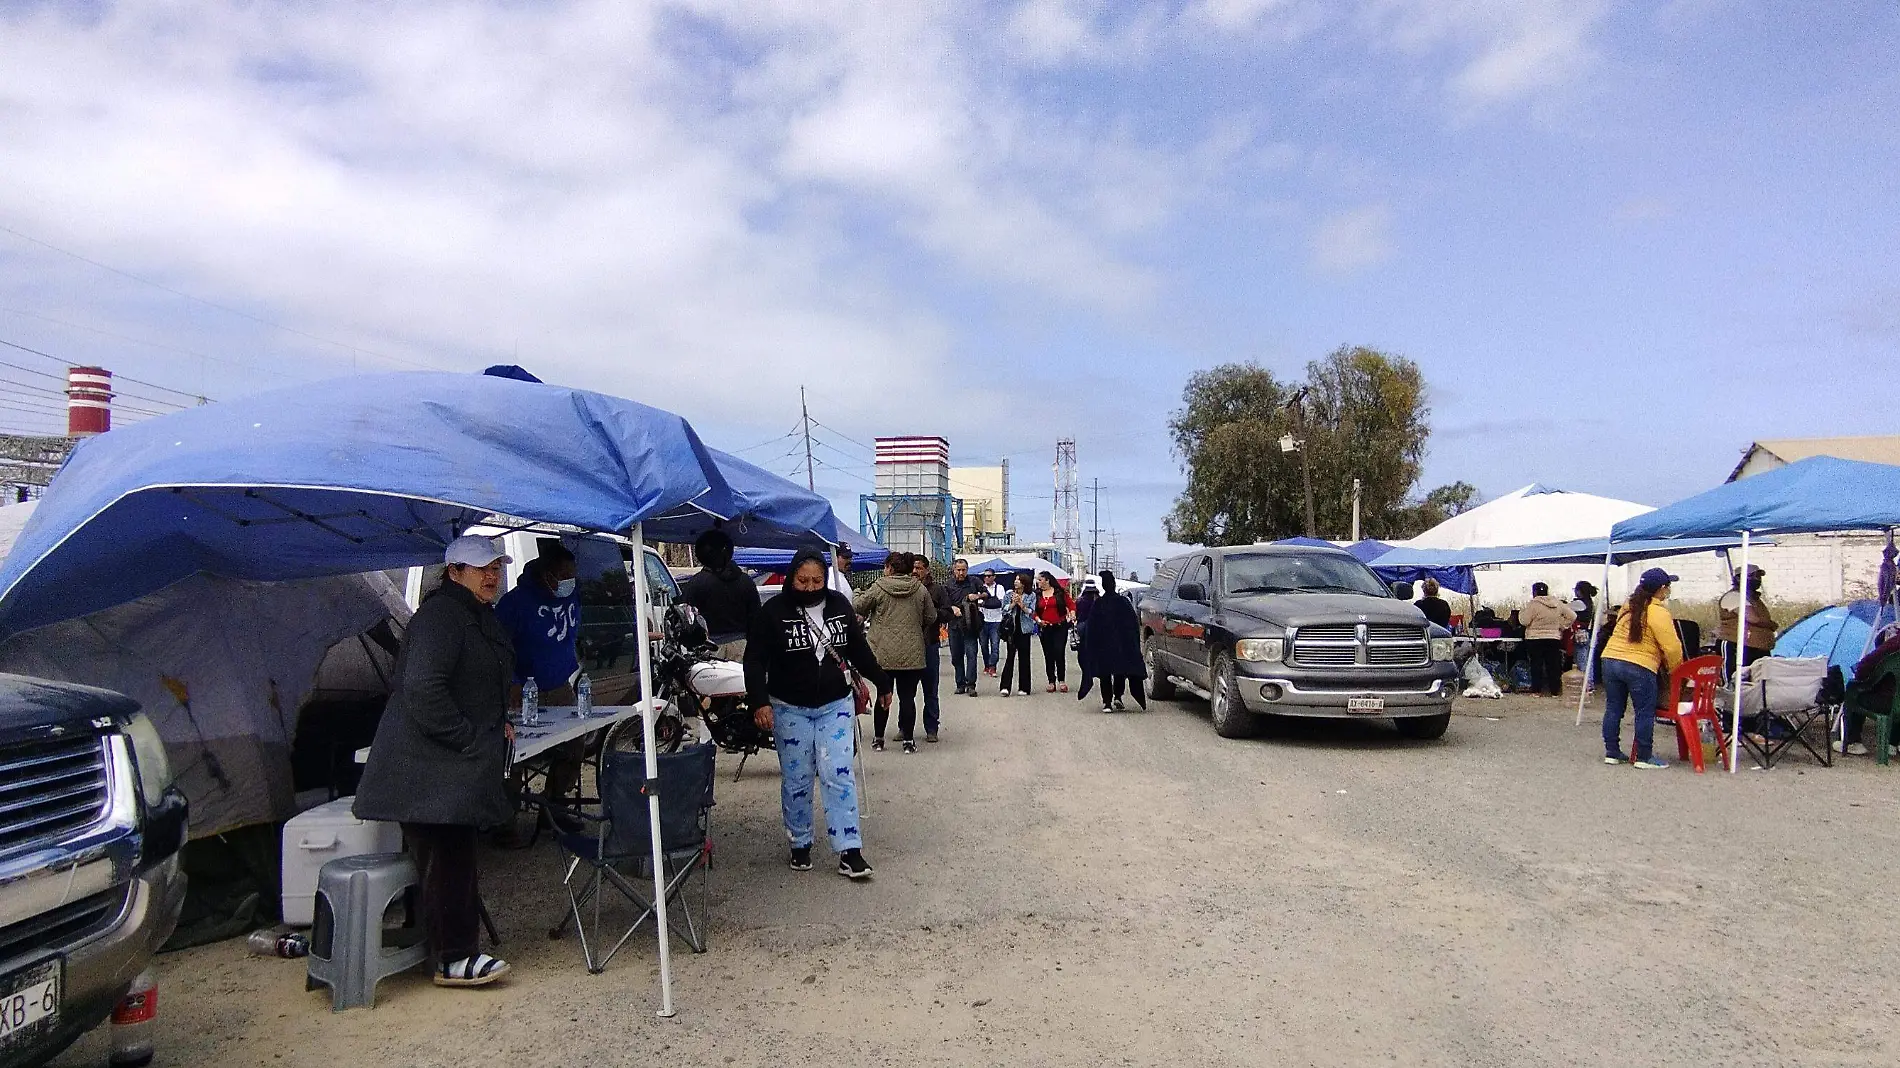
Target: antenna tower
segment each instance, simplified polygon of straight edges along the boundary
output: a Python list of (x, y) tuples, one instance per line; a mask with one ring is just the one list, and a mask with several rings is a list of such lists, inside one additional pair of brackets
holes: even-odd
[(1056, 443), (1056, 457), (1054, 465), (1054, 502), (1052, 516), (1052, 539), (1059, 551), (1064, 569), (1073, 572), (1082, 558), (1082, 554), (1076, 444), (1073, 438), (1063, 438)]

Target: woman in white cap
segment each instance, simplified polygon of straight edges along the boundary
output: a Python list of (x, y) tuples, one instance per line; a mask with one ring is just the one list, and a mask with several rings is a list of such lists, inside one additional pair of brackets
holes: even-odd
[(514, 672), (514, 648), (491, 607), (500, 596), (503, 566), (510, 561), (492, 539), (467, 534), (452, 541), (444, 555), (446, 569), (442, 585), (428, 595), (410, 620), (394, 672), (395, 685), (378, 728), (352, 810), (359, 819), (401, 822), (420, 875), (420, 919), (435, 960), (435, 983), (445, 986), (481, 986), (502, 978), (510, 970), (506, 962), (479, 951), (480, 909), (477, 860), (477, 831), (507, 822), (513, 814), (505, 788), (506, 757), (513, 732), (506, 718)]

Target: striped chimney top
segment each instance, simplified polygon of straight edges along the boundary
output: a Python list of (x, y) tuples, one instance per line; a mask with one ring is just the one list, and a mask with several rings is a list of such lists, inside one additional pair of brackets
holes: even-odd
[(949, 447), (946, 439), (938, 436), (907, 436), (903, 437), (876, 437), (875, 442), (876, 464), (949, 464)]
[(112, 374), (109, 370), (95, 367), (71, 367), (68, 374), (68, 434), (72, 436), (86, 436), (107, 432), (111, 427)]

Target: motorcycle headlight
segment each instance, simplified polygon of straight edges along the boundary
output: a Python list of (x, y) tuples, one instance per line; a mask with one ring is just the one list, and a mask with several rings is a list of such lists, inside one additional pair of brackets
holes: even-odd
[(1452, 638), (1445, 637), (1443, 638), (1431, 638), (1429, 644), (1429, 656), (1432, 661), (1442, 662), (1454, 660), (1454, 642)]
[(1284, 638), (1266, 638), (1264, 639), (1244, 639), (1236, 642), (1236, 657), (1241, 660), (1252, 662), (1280, 662), (1284, 655)]
[(142, 795), (148, 805), (157, 805), (162, 799), (164, 792), (174, 781), (166, 750), (157, 730), (147, 715), (137, 714), (124, 726), (124, 733), (131, 742)]

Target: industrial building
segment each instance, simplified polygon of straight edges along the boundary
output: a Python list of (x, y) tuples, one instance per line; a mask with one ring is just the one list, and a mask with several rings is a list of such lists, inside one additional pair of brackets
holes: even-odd
[(963, 502), (952, 492), (948, 440), (938, 436), (876, 437), (875, 442), (875, 493), (860, 496), (860, 533), (894, 550), (924, 554), (936, 562), (947, 562), (963, 541)]

